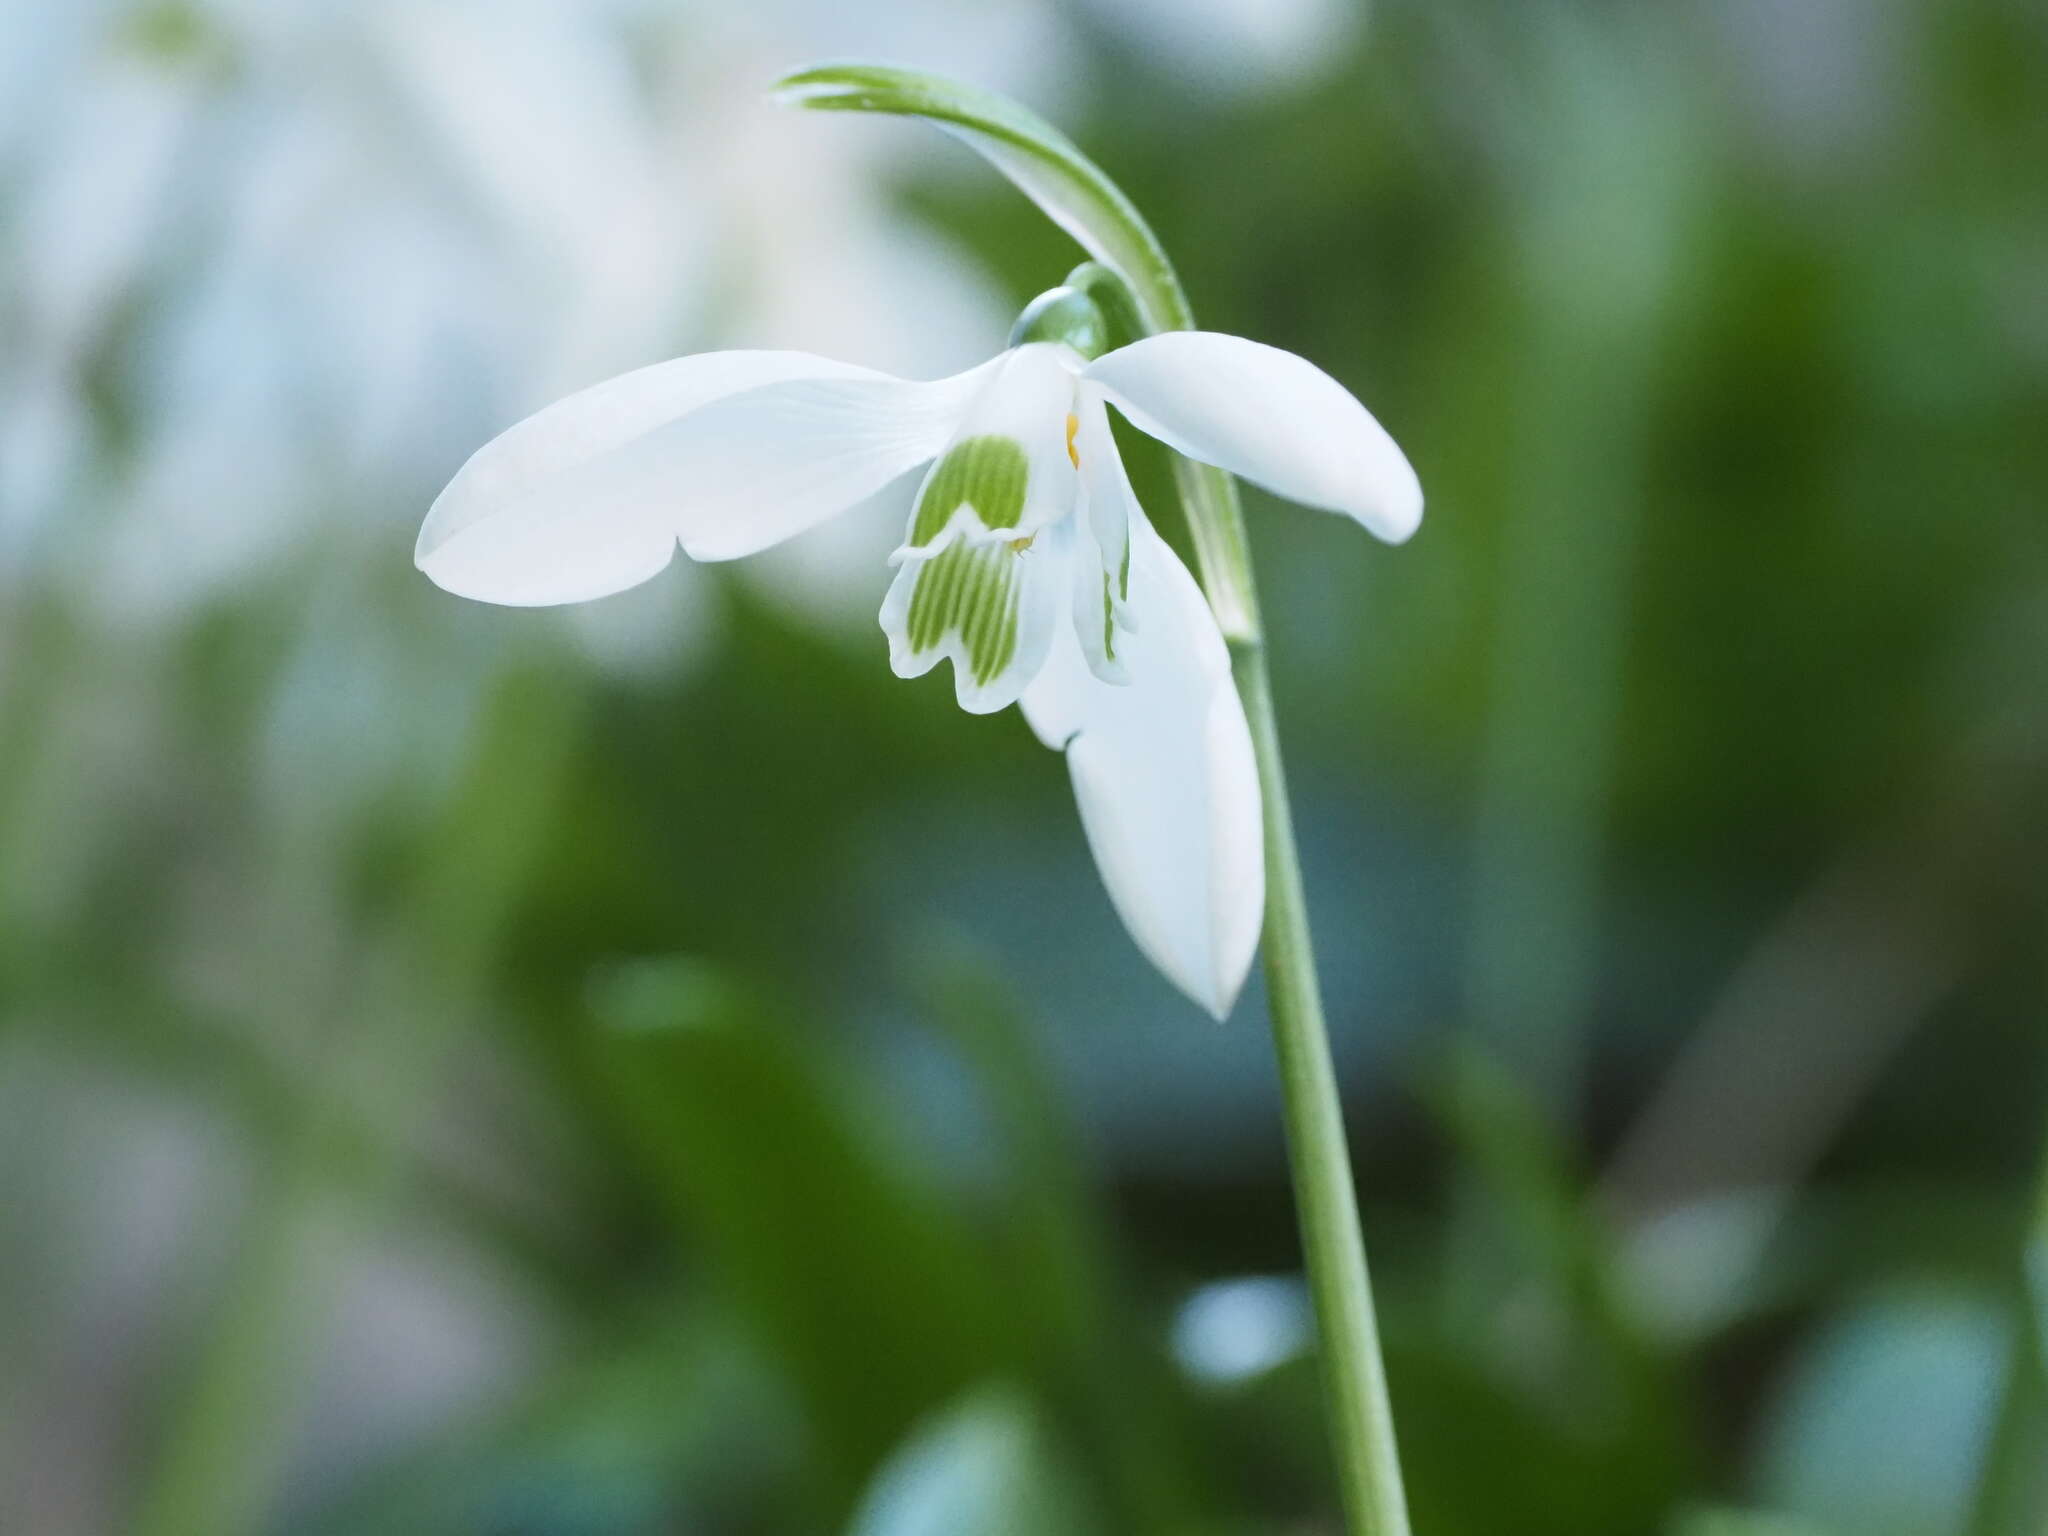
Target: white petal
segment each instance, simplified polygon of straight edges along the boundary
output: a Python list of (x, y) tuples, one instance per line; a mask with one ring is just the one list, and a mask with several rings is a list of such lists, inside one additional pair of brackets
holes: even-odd
[(1131, 602), (1139, 627), (1122, 641), (1131, 683), (1119, 688), (1092, 675), (1073, 632), (1063, 625), (1044, 669), (1022, 696), (1023, 712), (1042, 742), (1065, 749), (1084, 829), (1111, 900), (1139, 948), (1176, 986), (1218, 1018), (1228, 1015), (1247, 973), (1263, 919), (1264, 883), (1261, 803), (1250, 736), (1222, 637), (1195, 580), (1139, 513), (1132, 522)]
[(1242, 338), (1209, 332), (1169, 332), (1144, 339), (1096, 359), (1084, 372), (1137, 426), (1188, 456), (1218, 466), (1289, 499), (1350, 515), (1384, 540), (1400, 543), (1414, 532), (1422, 515), (1422, 493), (1414, 472), (1396, 444), (1360, 402), (1321, 369), (1294, 354)]
[(698, 559), (731, 558), (781, 541), (867, 496), (935, 452), (979, 384), (975, 372), (927, 384), (898, 380), (855, 366), (794, 352), (725, 352), (688, 357), (626, 374), (552, 405), (481, 448), (437, 499), (421, 531), (415, 561), (436, 583), (462, 595), (508, 604), (562, 603), (602, 596), (644, 581), (668, 563), (678, 536)]
[(1074, 621), (1083, 654), (1095, 676), (1120, 685), (1129, 680), (1122, 658), (1122, 637), (1134, 626), (1129, 606), (1131, 527), (1143, 517), (1116, 446), (1102, 401), (1091, 390), (1078, 404), (1076, 443), (1082, 492), (1076, 508), (1079, 552), (1075, 561)]
[(865, 378), (792, 380), (718, 401), (657, 434), (659, 450), (670, 463), (684, 550), (699, 561), (739, 558), (779, 543), (874, 495), (890, 482), (940, 453), (964, 414), (1005, 360), (1001, 356), (968, 372), (928, 383), (871, 375)]
[(876, 378), (864, 369), (797, 352), (744, 351), (694, 355), (635, 370), (569, 396), (520, 422), (477, 451), (437, 498), (419, 534), (415, 563), (438, 584), (461, 595), (499, 603), (529, 605), (569, 602), (607, 595), (646, 580), (667, 565), (675, 550), (681, 489), (644, 445), (650, 434), (720, 397), (790, 378)]
[(957, 701), (968, 712), (991, 713), (1013, 703), (1042, 668), (1059, 635), (1071, 639), (1071, 595), (1074, 531), (1072, 521), (1062, 521), (1029, 538), (1010, 542), (955, 538), (932, 556), (906, 560), (900, 565), (883, 604), (879, 621), (890, 641), (892, 671), (905, 679), (922, 675), (946, 657), (952, 661)]

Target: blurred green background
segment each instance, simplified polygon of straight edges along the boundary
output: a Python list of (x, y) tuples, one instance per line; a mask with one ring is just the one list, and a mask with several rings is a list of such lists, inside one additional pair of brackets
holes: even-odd
[[(894, 681), (873, 619), (908, 488), (784, 551), (559, 613), (486, 609), (436, 592), (410, 566), (418, 519), (466, 453), (529, 409), (616, 370), (707, 346), (788, 345), (925, 375), (975, 362), (1077, 253), (1005, 184), (928, 128), (775, 111), (765, 83), (818, 57), (859, 54), (954, 71), (1030, 100), (1093, 152), (1157, 223), (1206, 324), (1304, 352), (1365, 397), (1418, 465), (1431, 511), (1409, 548), (1253, 495), (1249, 512), (1418, 1529), (1427, 1535), (1990, 1536), (2048, 1530), (2048, 1208), (2039, 1183), (2048, 1072), (2048, 13), (2032, 0), (1709, 0), (1682, 6), (1458, 0), (757, 0), (0, 2), (0, 1532), (1014, 1536), (1336, 1532), (1260, 995), (1212, 1026), (1140, 961), (1092, 874), (1061, 768), (1014, 716), (963, 717), (944, 677)], [(1134, 440), (1140, 493), (1177, 538), (1163, 464)]]

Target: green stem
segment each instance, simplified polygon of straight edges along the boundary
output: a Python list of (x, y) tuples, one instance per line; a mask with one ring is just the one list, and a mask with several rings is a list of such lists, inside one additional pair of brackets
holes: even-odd
[[(1349, 1530), (1356, 1536), (1407, 1536), (1410, 1529), (1367, 1259), (1321, 995), (1266, 658), (1250, 552), (1235, 481), (1218, 469), (1175, 455), (1174, 467), (1205, 592), (1230, 646), (1234, 673), (1250, 727), (1262, 793), (1266, 871), (1266, 908), (1262, 950), (1304, 1259), (1316, 1315), (1333, 1447)], [(1091, 262), (1068, 277), (1069, 284), (1111, 294), (1122, 285), (1113, 273)], [(1177, 328), (1193, 328), (1193, 316), (1176, 281), (1155, 299)]]
[(1235, 481), (1220, 471), (1176, 456), (1175, 467), (1205, 590), (1229, 641), (1234, 674), (1250, 727), (1262, 794), (1267, 902), (1262, 953), (1303, 1254), (1317, 1321), (1321, 1367), (1335, 1461), (1351, 1536), (1408, 1536), (1410, 1527), (1365, 1246), (1318, 976), (1248, 546)]
[(1233, 666), (1250, 724), (1263, 792), (1268, 902), (1262, 943), (1271, 1027), (1278, 1058), (1299, 1225), (1321, 1343), (1322, 1371), (1336, 1462), (1350, 1529), (1357, 1536), (1406, 1536), (1410, 1529), (1364, 1243), (1320, 992), (1263, 647), (1257, 640), (1233, 643)]
[[(1314, 1305), (1334, 1455), (1349, 1529), (1355, 1536), (1408, 1536), (1410, 1527), (1363, 1235), (1321, 995), (1267, 664), (1250, 551), (1235, 481), (1221, 470), (1175, 455), (1174, 466), (1205, 593), (1230, 646), (1234, 673), (1250, 727), (1262, 794), (1266, 872), (1266, 907), (1262, 952), (1304, 1260)], [(1191, 309), (1175, 280), (1158, 302), (1177, 328), (1193, 329)]]
[[(1233, 671), (1250, 725), (1262, 794), (1266, 869), (1266, 911), (1262, 950), (1303, 1253), (1318, 1325), (1322, 1373), (1339, 1481), (1351, 1536), (1408, 1536), (1410, 1527), (1364, 1242), (1321, 996), (1265, 653), (1250, 551), (1235, 481), (1221, 470), (1175, 455), (1174, 468), (1206, 595), (1232, 651)], [(1163, 277), (1143, 305), (1119, 300), (1113, 313), (1159, 315), (1166, 323), (1149, 329), (1193, 329), (1192, 310), (1162, 254)], [(1090, 262), (1068, 277), (1069, 284), (1112, 298), (1122, 279), (1105, 267)]]

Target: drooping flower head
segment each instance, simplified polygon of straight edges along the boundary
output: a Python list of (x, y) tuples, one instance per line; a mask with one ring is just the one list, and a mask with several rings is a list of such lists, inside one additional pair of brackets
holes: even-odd
[(997, 358), (954, 377), (918, 383), (796, 352), (722, 352), (675, 359), (599, 384), (535, 414), (478, 451), (434, 503), (418, 538), (417, 564), (444, 589), (485, 601), (536, 606), (602, 597), (655, 576), (680, 547), (698, 561), (738, 558), (794, 537), (928, 463), (880, 610), (894, 671), (915, 678), (947, 659), (961, 707), (985, 714), (1017, 701), (1040, 740), (1066, 753), (1086, 833), (1113, 902), (1139, 947), (1183, 991), (1219, 1017), (1230, 1009), (1249, 966), (1263, 914), (1262, 826), (1251, 743), (1223, 637), (1192, 575), (1154, 531), (1132, 492), (1109, 427), (1107, 404), (1166, 445), (1297, 501), (1348, 514), (1388, 541), (1404, 540), (1420, 522), (1421, 489), (1399, 449), (1359, 402), (1321, 370), (1291, 353), (1220, 333), (1173, 331), (1107, 351), (1104, 318), (1086, 292), (1062, 286), (1032, 302)]

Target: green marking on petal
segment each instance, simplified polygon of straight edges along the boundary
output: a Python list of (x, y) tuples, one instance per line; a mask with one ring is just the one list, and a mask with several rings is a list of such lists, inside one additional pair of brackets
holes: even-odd
[(1114, 646), (1115, 622), (1114, 604), (1109, 575), (1105, 572), (1102, 577), (1103, 617), (1103, 646), (1105, 658), (1111, 661), (1116, 660)]
[(1027, 556), (1006, 544), (978, 545), (956, 542), (926, 563), (920, 571), (905, 619), (906, 636), (913, 654), (935, 649), (949, 633), (959, 633), (966, 667), (977, 684), (986, 684), (1004, 670), (1016, 655), (1019, 631), (1020, 575), (1016, 563)]
[(1030, 467), (1023, 446), (1012, 438), (993, 434), (962, 439), (952, 446), (929, 477), (920, 495), (909, 543), (923, 547), (938, 536), (959, 506), (971, 505), (985, 528), (992, 530), (1015, 528), (1022, 520)]

